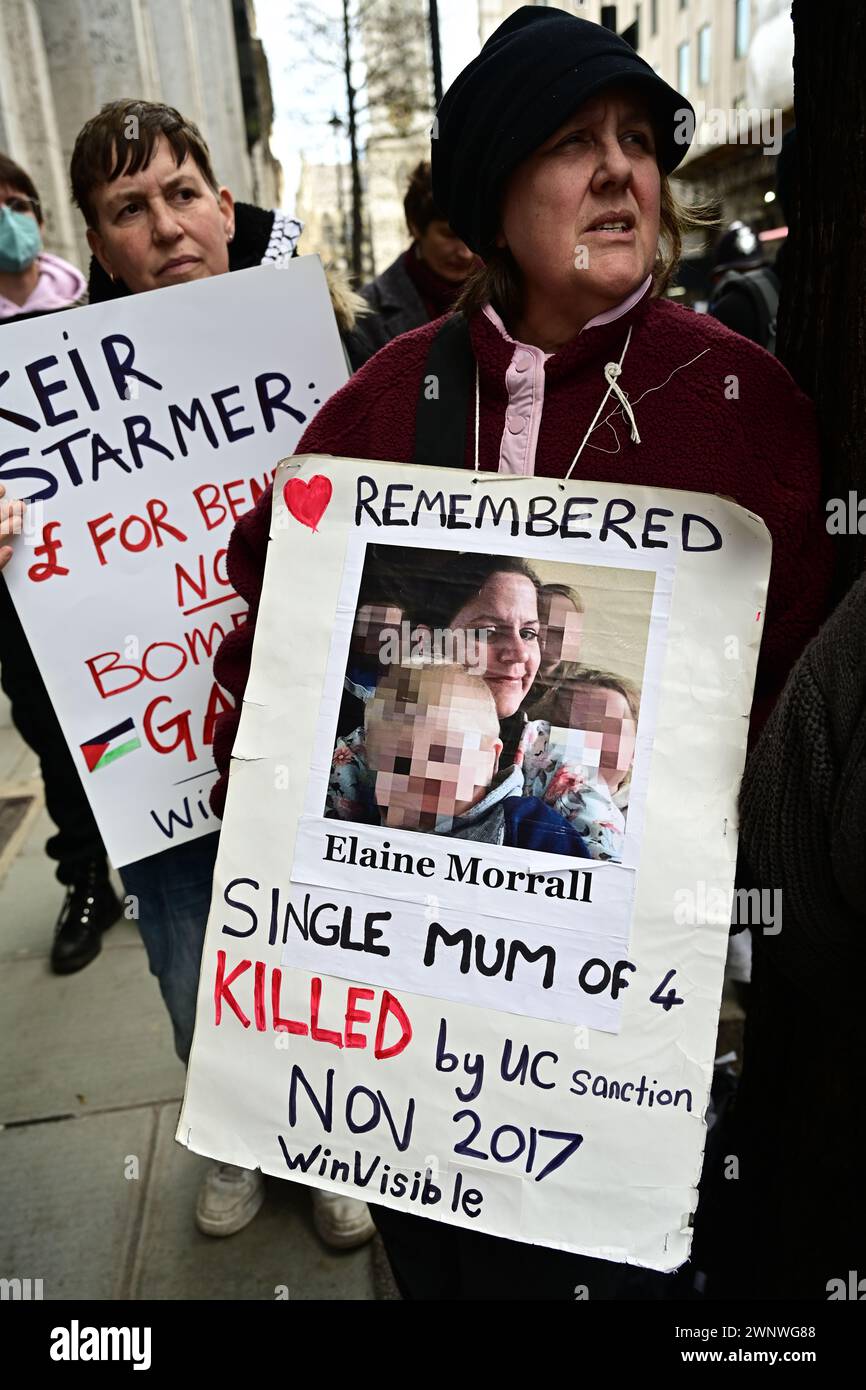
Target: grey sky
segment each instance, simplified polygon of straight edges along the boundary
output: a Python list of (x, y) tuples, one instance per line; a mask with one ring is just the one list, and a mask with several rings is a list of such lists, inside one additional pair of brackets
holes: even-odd
[[(303, 36), (305, 19), (311, 8), (297, 0), (254, 0), (258, 32), (267, 53), (275, 110), (271, 149), (283, 165), (285, 180), (283, 207), (293, 212), (302, 150), (310, 162), (331, 163), (346, 156), (345, 142), (341, 143), (339, 157), (332, 129), (327, 125), (333, 111), (344, 114), (345, 100), (342, 76), (312, 60)], [(471, 0), (439, 0), (443, 80), (446, 87), (478, 50), (477, 7)], [(316, 14), (337, 17), (340, 12), (339, 0), (317, 0)]]

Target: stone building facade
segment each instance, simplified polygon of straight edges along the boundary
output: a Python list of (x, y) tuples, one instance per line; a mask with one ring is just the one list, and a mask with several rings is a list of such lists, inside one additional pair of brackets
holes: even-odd
[(348, 249), (350, 236), (348, 202), (350, 195), (351, 170), (347, 164), (330, 164), (311, 162), (302, 156), (300, 173), (295, 202), (295, 215), (303, 224), (302, 248), (304, 253), (317, 253), (324, 263), (345, 271), (349, 269)]
[[(85, 268), (89, 261), (82, 218), (69, 204), (68, 167), (77, 131), (106, 101), (126, 97), (160, 100), (177, 107), (200, 126), (210, 146), (216, 177), (231, 189), (236, 198), (271, 205), (279, 200), (279, 169), (267, 146), (271, 115), (267, 66), (257, 41), (252, 0), (241, 0), (253, 73), (242, 92), (239, 58), (238, 20), (232, 0), (3, 0), (0, 10), (0, 148), (28, 170), (41, 194), (45, 210), (47, 248)], [(258, 103), (258, 122), (250, 115), (253, 99)]]

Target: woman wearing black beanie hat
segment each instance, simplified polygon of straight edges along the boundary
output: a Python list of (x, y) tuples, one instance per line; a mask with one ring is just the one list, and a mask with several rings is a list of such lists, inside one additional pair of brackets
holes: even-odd
[[(668, 187), (668, 174), (686, 152), (692, 129), (692, 110), (617, 35), (552, 8), (525, 6), (501, 26), (445, 95), (432, 135), (434, 194), (445, 218), (487, 265), (470, 280), (455, 312), (391, 341), (318, 411), (296, 452), (470, 468), (483, 472), (615, 482), (725, 494), (765, 519), (773, 537), (773, 563), (752, 724), (759, 728), (798, 655), (826, 612), (831, 550), (819, 507), (819, 467), (813, 409), (775, 358), (708, 317), (691, 313), (660, 296), (675, 266), (685, 220)], [(589, 1299), (660, 1297), (670, 1288), (671, 1276), (496, 1238), (383, 1208), (372, 1209), (405, 1297), (417, 1298), (575, 1299), (575, 1285), (586, 1286)], [(271, 501), (267, 495), (239, 521), (230, 544), (228, 566), (233, 585), (250, 604), (249, 622), (222, 644), (214, 671), (241, 708), (268, 545)], [(211, 799), (220, 812), (238, 714), (232, 712), (218, 724), (214, 752), (222, 777)]]
[(627, 85), (653, 122), (658, 163), (669, 174), (685, 157), (694, 127), (694, 112), (689, 102), (668, 86), (628, 43), (607, 28), (548, 7), (523, 6), (498, 28), (475, 59), (461, 72), (441, 101), (434, 124), (431, 157), (434, 197), (447, 210), (454, 228), (470, 247), (485, 257), (494, 249), (499, 197), (509, 174), (544, 143), (583, 103), (614, 85)]

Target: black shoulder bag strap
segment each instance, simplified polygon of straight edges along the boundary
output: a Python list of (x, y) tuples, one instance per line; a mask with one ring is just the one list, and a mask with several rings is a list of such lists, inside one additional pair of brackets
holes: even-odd
[(437, 467), (463, 467), (465, 463), (465, 445), (468, 413), (475, 380), (475, 359), (470, 337), (468, 321), (462, 313), (457, 313), (445, 320), (430, 345), (417, 398), (415, 445), (412, 463)]

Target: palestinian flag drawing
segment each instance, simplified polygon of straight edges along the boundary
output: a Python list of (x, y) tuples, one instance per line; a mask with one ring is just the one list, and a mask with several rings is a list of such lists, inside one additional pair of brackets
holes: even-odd
[(80, 746), (88, 771), (92, 773), (107, 766), (121, 757), (141, 747), (141, 742), (135, 730), (134, 719), (129, 719), (88, 740)]

